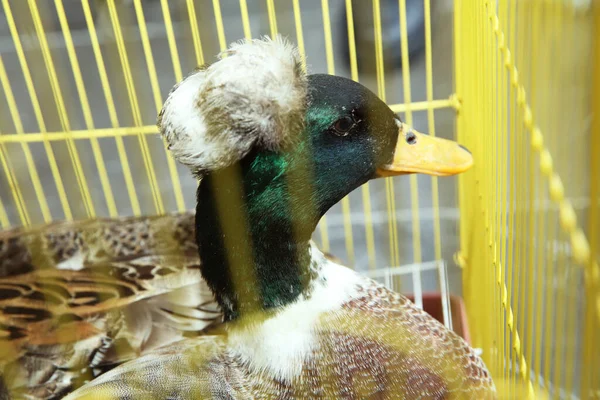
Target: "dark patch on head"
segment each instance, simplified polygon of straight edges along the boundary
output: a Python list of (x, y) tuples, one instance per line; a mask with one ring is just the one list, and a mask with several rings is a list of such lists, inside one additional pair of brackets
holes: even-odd
[[(313, 196), (315, 203), (318, 218), (346, 195), (374, 177), (378, 167), (389, 163), (392, 159), (398, 136), (397, 117), (385, 103), (364, 86), (349, 79), (330, 75), (309, 75), (309, 106), (306, 117), (306, 133), (310, 139), (304, 155), (311, 174), (306, 179), (315, 184)], [(340, 132), (339, 127), (351, 126), (347, 132)], [(298, 167), (293, 162), (289, 169)], [(297, 162), (298, 157), (292, 160)]]

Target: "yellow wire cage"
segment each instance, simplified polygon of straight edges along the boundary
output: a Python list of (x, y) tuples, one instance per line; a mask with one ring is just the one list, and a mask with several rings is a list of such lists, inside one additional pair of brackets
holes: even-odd
[[(195, 67), (209, 61), (232, 40), (282, 33), (296, 42), (311, 71), (344, 74), (373, 88), (406, 122), (428, 132), (452, 136), (455, 122), (457, 139), (472, 150), (477, 165), (458, 179), (459, 227), (453, 182), (414, 176), (369, 183), (347, 197), (322, 220), (316, 236), (323, 250), (331, 250), (358, 269), (374, 270), (408, 264), (421, 265), (455, 260), (462, 273), (462, 294), (465, 299), (473, 346), (480, 349), (504, 398), (600, 398), (600, 348), (596, 333), (600, 326), (599, 211), (600, 185), (600, 132), (600, 77), (594, 70), (600, 56), (600, 7), (591, 0), (484, 0), (424, 1), (424, 52), (416, 73), (409, 53), (406, 1), (398, 1), (400, 41), (391, 51), (400, 53), (401, 72), (385, 63), (383, 25), (387, 2), (340, 0), (233, 0), (2, 0), (0, 40), (0, 228), (102, 216), (155, 214), (192, 208), (196, 181), (166, 153), (154, 123), (169, 88)], [(372, 45), (357, 45), (355, 23), (367, 11), (372, 24)], [(433, 35), (441, 14), (449, 17), (450, 35)], [(375, 61), (375, 72), (371, 76), (360, 71), (358, 58)], [(345, 35), (332, 28), (342, 9)], [(416, 291), (421, 278), (413, 273), (413, 280), (402, 291)], [(348, 60), (336, 54), (342, 40), (348, 48)], [(450, 54), (445, 62), (435, 56), (443, 52)]]
[(599, 10), (597, 2), (543, 1), (459, 1), (456, 5), (456, 89), (461, 102), (457, 131), (459, 138), (472, 147), (479, 165), (472, 174), (466, 174), (461, 186), (461, 250), (459, 262), (464, 266), (465, 297), (477, 345), (492, 351), (485, 358), (497, 377), (502, 377), (512, 395), (535, 397), (544, 391), (554, 398), (600, 398), (600, 348), (596, 340), (600, 311), (598, 248), (598, 190), (600, 182), (598, 103)]

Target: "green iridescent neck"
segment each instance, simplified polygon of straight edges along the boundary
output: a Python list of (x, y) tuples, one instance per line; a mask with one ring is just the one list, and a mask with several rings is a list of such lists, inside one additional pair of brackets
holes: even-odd
[(211, 174), (204, 179), (198, 190), (198, 201), (196, 218), (197, 236), (202, 262), (202, 273), (225, 312), (226, 319), (230, 320), (257, 309), (268, 310), (293, 302), (307, 287), (314, 274), (310, 267), (309, 240), (322, 213), (315, 208), (306, 188), (307, 182), (306, 172), (296, 169), (290, 172), (288, 168), (293, 161), (273, 153), (261, 153), (246, 158), (242, 163)]

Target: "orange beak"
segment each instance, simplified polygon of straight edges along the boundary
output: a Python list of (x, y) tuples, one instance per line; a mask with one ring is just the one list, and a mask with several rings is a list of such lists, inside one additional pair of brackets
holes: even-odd
[(399, 123), (399, 135), (392, 162), (377, 169), (377, 176), (385, 177), (415, 173), (420, 173), (437, 176), (447, 176), (461, 173), (469, 169), (473, 164), (473, 158), (470, 152), (456, 142), (419, 133), (404, 123)]

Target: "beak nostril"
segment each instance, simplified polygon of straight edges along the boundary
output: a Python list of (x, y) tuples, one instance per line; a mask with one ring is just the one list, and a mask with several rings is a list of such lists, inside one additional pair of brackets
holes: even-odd
[(470, 150), (462, 145), (459, 144), (459, 148), (460, 147), (464, 150), (468, 152), (470, 154), (472, 154)]
[(417, 140), (416, 135), (411, 131), (409, 131), (406, 135), (405, 139), (408, 144), (412, 145), (416, 144)]

